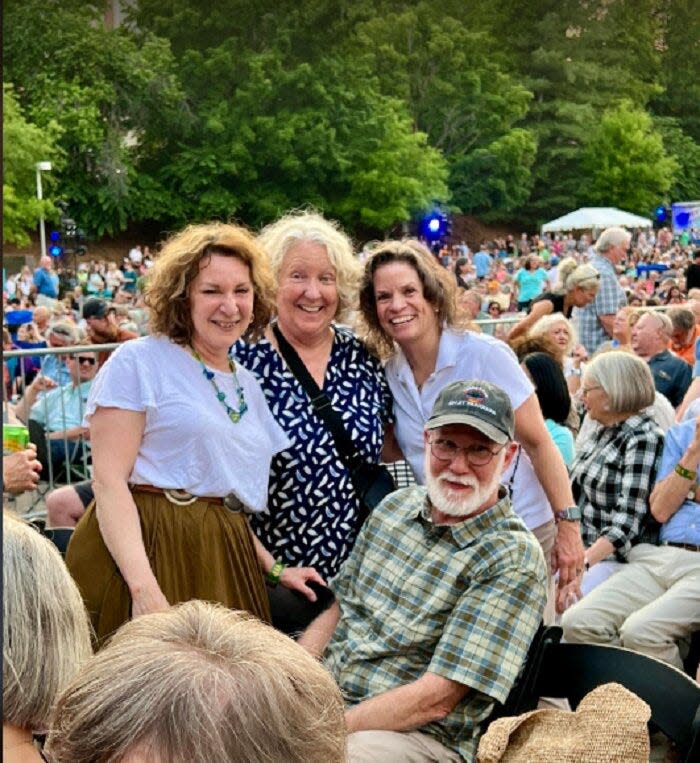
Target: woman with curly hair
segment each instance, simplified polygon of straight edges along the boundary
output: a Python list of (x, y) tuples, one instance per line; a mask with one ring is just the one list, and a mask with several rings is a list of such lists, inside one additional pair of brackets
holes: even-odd
[[(268, 254), (277, 286), (275, 319), (261, 340), (253, 343), (239, 342), (234, 349), (236, 358), (258, 378), (271, 410), (289, 438), (292, 445), (272, 460), (267, 511), (250, 518), (256, 534), (273, 555), (267, 565), (282, 567), (281, 583), (299, 567), (312, 567), (325, 578), (332, 578), (351, 551), (359, 529), (362, 511), (349, 466), (321, 418), (308, 390), (301, 384), (282, 350), (286, 344), (294, 351), (341, 420), (360, 461), (378, 463), (392, 419), (392, 400), (380, 363), (347, 326), (355, 302), (361, 271), (349, 239), (336, 223), (308, 210), (287, 214), (264, 228), (258, 240)], [(301, 585), (289, 584), (313, 601), (315, 595), (300, 581)]]
[(232, 360), (229, 348), (241, 337), (258, 338), (268, 323), (273, 305), (273, 282), (266, 255), (250, 233), (234, 224), (191, 225), (168, 240), (150, 274), (147, 294), (152, 335), (121, 344), (95, 379), (85, 411), (91, 430), (94, 499), (79, 523), (65, 559), (82, 592), (99, 644), (127, 619), (192, 599), (208, 600), (270, 619), (261, 567), (245, 513), (265, 508), (271, 457), (288, 446), (288, 439), (271, 414), (255, 377)]

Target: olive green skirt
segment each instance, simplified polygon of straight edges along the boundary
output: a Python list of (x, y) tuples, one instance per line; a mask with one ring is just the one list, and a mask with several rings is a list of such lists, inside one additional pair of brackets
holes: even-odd
[[(133, 497), (139, 512), (142, 534), (148, 560), (160, 587), (170, 604), (199, 599), (219, 603), (229, 608), (247, 610), (266, 622), (270, 621), (269, 605), (262, 572), (258, 562), (245, 514), (200, 499), (188, 505), (174, 505), (164, 495), (134, 490)], [(127, 585), (104, 542), (98, 524), (94, 500), (88, 507), (73, 534), (66, 555), (66, 563), (79, 588), (90, 617), (98, 647), (131, 616), (131, 599)]]

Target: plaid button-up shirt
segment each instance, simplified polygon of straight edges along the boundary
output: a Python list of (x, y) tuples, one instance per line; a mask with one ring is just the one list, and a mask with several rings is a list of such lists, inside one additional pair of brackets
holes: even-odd
[(598, 315), (614, 315), (619, 309), (627, 304), (625, 293), (619, 282), (617, 272), (609, 260), (599, 255), (595, 255), (590, 259), (590, 263), (600, 274), (599, 288), (594, 301), (582, 308), (574, 307), (572, 311), (572, 320), (577, 331), (579, 340), (590, 354), (596, 351), (603, 343), (611, 338), (607, 333), (598, 319)]
[(326, 651), (326, 662), (351, 705), (417, 679), (428, 671), (471, 687), (447, 718), (421, 727), (421, 731), (434, 736), (442, 743), (472, 761), (484, 723), (496, 701), (504, 701), (512, 687), (540, 621), (546, 597), (546, 570), (540, 546), (504, 498), (485, 512), (455, 525), (435, 526), (429, 518), (425, 487), (412, 487), (393, 492), (370, 515), (353, 550), (331, 585), (341, 605), (341, 618)]
[(581, 531), (584, 545), (589, 548), (600, 536), (604, 537), (615, 547), (617, 560), (624, 561), (632, 545), (642, 542), (656, 542), (658, 526), (649, 512), (648, 500), (655, 481), (656, 473), (663, 447), (663, 433), (648, 413), (639, 413), (611, 427), (601, 427), (580, 448), (571, 467), (571, 479), (578, 505), (582, 512)]

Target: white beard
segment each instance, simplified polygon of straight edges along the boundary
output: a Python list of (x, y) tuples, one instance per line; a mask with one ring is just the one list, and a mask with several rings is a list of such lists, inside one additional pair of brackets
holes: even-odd
[[(499, 460), (498, 467), (494, 472), (492, 478), (487, 484), (481, 484), (474, 475), (457, 475), (448, 470), (443, 472), (437, 477), (433, 476), (430, 467), (430, 450), (426, 449), (425, 462), (426, 485), (429, 498), (433, 506), (441, 512), (452, 517), (462, 517), (476, 512), (498, 488), (501, 478), (504, 456), (503, 452), (494, 457)], [(441, 483), (448, 481), (458, 483), (473, 488), (472, 492), (465, 496), (453, 494), (447, 486)]]

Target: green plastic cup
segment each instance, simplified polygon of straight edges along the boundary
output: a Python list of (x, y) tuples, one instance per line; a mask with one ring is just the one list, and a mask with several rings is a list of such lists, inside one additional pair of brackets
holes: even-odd
[(3, 425), (3, 450), (4, 454), (16, 452), (26, 449), (29, 443), (29, 433), (27, 427), (22, 425)]

